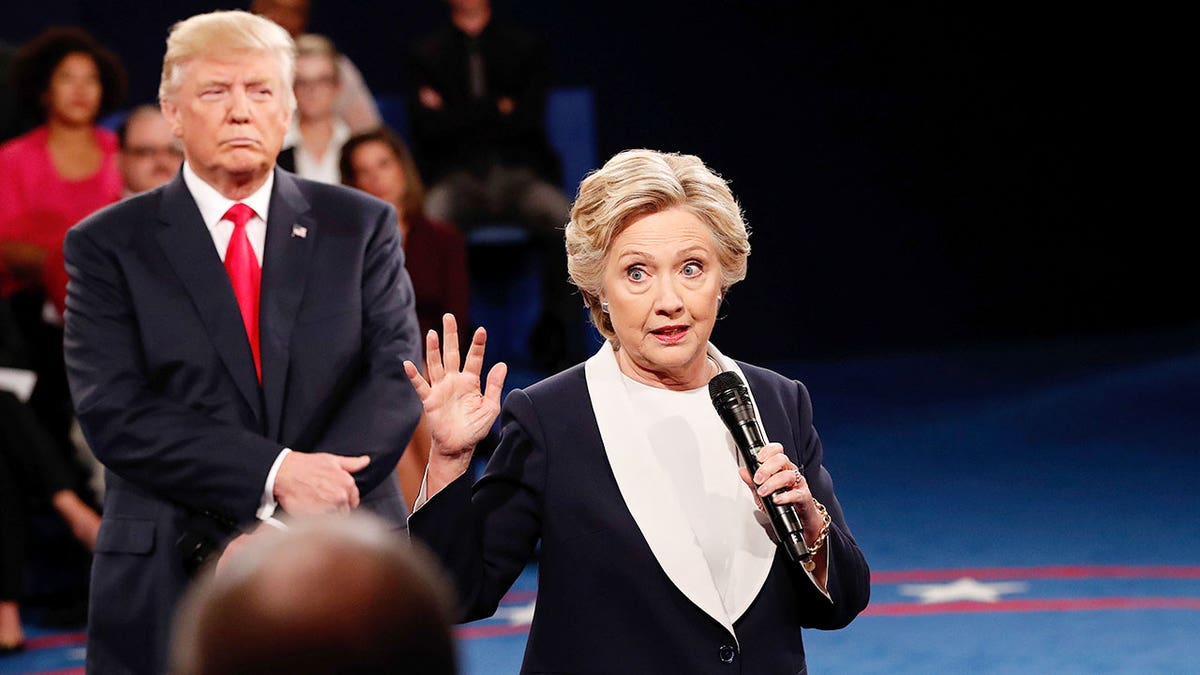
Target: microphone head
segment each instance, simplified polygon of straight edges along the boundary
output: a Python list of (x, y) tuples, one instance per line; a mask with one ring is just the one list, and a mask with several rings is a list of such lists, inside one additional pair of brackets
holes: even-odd
[(732, 371), (724, 371), (713, 377), (708, 384), (709, 393), (713, 404), (725, 424), (729, 426), (754, 420), (754, 412), (749, 393), (748, 388), (737, 373)]
[(746, 386), (737, 373), (732, 371), (724, 371), (711, 378), (708, 384), (708, 390), (711, 398), (714, 402), (727, 396), (731, 390), (736, 390), (740, 388), (745, 391)]

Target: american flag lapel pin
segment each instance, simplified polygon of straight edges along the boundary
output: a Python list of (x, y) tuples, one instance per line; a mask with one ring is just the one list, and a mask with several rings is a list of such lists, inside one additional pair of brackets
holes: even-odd
[(304, 239), (307, 235), (307, 228), (303, 226), (295, 223), (292, 227), (292, 237)]

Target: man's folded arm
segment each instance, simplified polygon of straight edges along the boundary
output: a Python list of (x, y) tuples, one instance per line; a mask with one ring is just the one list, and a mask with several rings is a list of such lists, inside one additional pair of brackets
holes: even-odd
[(235, 424), (221, 422), (154, 391), (144, 368), (141, 343), (129, 295), (115, 261), (84, 232), (75, 229), (67, 234), (64, 252), (70, 279), (64, 340), (64, 353), (79, 421), (97, 458), (118, 476), (158, 496), (195, 508), (211, 511), (238, 522), (250, 522), (261, 505), (268, 473), (284, 447)]
[(422, 353), (412, 285), (405, 267), (395, 211), (390, 207), (381, 212), (372, 226), (372, 236), (367, 245), (362, 284), (363, 322), (363, 373), (351, 386), (325, 426), (325, 430), (314, 446), (314, 450), (348, 456), (366, 455), (372, 458), (368, 467), (353, 475), (363, 496), (394, 473), (396, 464), (412, 435), (422, 411), (420, 402), (403, 368), (404, 359), (420, 363)]

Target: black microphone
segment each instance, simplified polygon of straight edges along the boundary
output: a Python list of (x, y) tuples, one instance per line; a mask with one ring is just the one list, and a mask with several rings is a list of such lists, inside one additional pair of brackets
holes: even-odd
[[(756, 416), (747, 387), (736, 372), (724, 371), (713, 377), (708, 384), (709, 394), (716, 411), (731, 434), (752, 477), (759, 467), (756, 455), (758, 450), (767, 444), (762, 426)], [(778, 540), (790, 559), (799, 564), (808, 561), (813, 555), (804, 541), (802, 523), (796, 510), (792, 504), (776, 504), (771, 497), (785, 493), (787, 490), (780, 490), (761, 500)]]

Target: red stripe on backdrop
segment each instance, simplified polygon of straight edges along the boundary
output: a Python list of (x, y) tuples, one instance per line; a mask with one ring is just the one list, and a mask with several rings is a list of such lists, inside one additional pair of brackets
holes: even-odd
[(66, 646), (81, 645), (85, 644), (87, 635), (83, 632), (75, 632), (61, 634), (49, 635), (26, 639), (26, 648), (30, 650), (50, 648)]
[(862, 616), (899, 616), (964, 613), (1025, 612), (1166, 609), (1200, 610), (1200, 598), (1128, 598), (1112, 597), (1114, 598), (1002, 600), (994, 603), (965, 601), (942, 603), (883, 603), (871, 605), (863, 612)]
[(85, 667), (75, 667), (77, 668), (72, 668), (47, 671), (39, 671), (33, 675), (85, 675)]
[(872, 583), (895, 583), (941, 581), (950, 581), (965, 577), (981, 580), (990, 579), (1075, 579), (1098, 578), (1161, 578), (1200, 579), (1200, 566), (1048, 566), (1044, 567), (1007, 567), (882, 571), (872, 573)]

